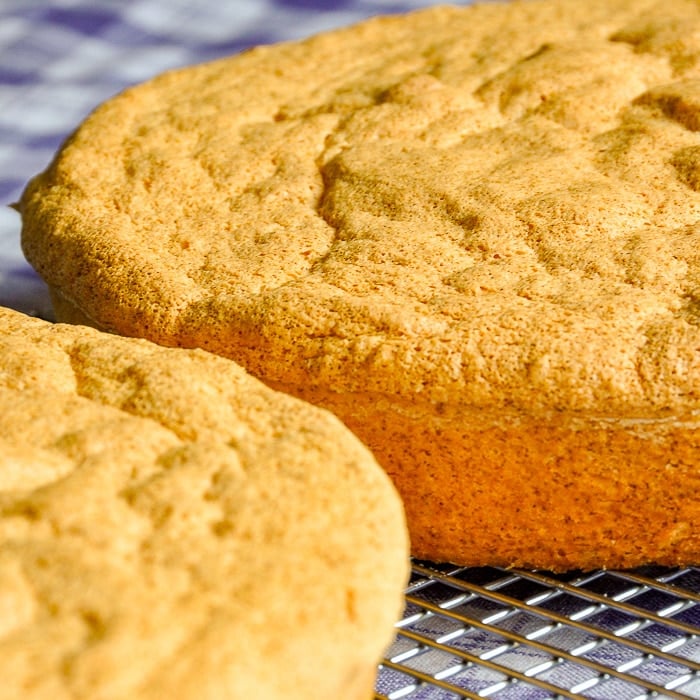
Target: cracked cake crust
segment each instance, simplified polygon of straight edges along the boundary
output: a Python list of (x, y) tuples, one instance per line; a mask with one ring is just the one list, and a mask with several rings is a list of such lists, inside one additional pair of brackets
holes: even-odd
[(400, 614), (408, 571), (408, 547), (400, 499), (368, 451), (331, 414), (267, 388), (232, 362), (202, 351), (164, 348), (143, 340), (120, 338), (77, 326), (53, 325), (0, 308), (0, 675), (0, 698), (36, 700), (153, 700), (168, 697), (183, 699), (333, 697), (361, 700), (371, 697), (376, 667)]

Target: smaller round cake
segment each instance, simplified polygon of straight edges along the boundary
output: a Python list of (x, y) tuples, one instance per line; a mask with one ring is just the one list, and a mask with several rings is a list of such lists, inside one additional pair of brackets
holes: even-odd
[(378, 662), (400, 615), (408, 567), (408, 549), (402, 507), (390, 480), (356, 438), (330, 413), (268, 389), (231, 361), (198, 350), (167, 349), (142, 340), (120, 338), (77, 326), (53, 325), (0, 308), (0, 699), (5, 700), (242, 700), (370, 699)]

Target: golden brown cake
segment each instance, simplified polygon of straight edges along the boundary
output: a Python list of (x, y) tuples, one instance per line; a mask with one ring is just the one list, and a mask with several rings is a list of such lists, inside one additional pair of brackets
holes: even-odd
[(78, 326), (53, 325), (0, 308), (0, 699), (5, 700), (280, 700), (320, 698), (370, 700), (377, 666), (400, 613), (408, 567), (407, 539), (400, 500), (388, 478), (357, 439), (331, 414), (267, 388), (232, 362), (202, 351), (164, 348), (143, 340), (119, 338)]
[(296, 43), (258, 48), (238, 56), (162, 75), (101, 105), (70, 138), (49, 168), (29, 184), (21, 203), (25, 255), (52, 287), (58, 316), (169, 345), (198, 346), (235, 359), (270, 385), (331, 409), (367, 443), (396, 483), (406, 503), (414, 555), (469, 564), (513, 564), (560, 569), (700, 562), (700, 5), (695, 0), (537, 0), (439, 8), (379, 19)]

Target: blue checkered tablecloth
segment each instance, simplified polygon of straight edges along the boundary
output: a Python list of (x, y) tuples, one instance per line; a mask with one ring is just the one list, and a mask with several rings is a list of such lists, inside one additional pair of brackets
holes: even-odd
[(429, 5), (425, 0), (282, 0), (134, 0), (0, 0), (0, 304), (45, 316), (51, 314), (45, 289), (23, 259), (19, 244), (19, 215), (8, 206), (18, 198), (27, 180), (46, 166), (59, 144), (93, 107), (126, 86), (140, 82), (164, 70), (237, 52), (251, 45), (299, 38), (333, 27), (358, 21), (371, 15), (401, 12)]

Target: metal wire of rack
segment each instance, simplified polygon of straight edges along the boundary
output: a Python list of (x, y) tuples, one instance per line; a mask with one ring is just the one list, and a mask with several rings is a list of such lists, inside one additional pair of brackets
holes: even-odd
[(561, 576), (543, 572), (489, 568), (468, 568), (414, 561), (404, 617), (398, 624), (396, 638), (379, 668), (375, 700), (461, 700), (469, 698), (494, 698), (498, 700), (533, 700), (583, 698), (590, 700), (637, 700), (643, 698), (700, 699), (700, 568), (648, 567), (631, 571), (572, 572)]

